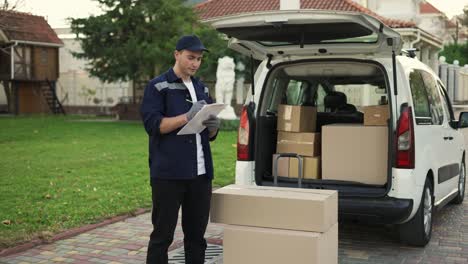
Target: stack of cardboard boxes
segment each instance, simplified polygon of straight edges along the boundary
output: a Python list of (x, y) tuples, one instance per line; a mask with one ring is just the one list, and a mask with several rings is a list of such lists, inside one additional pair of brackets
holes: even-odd
[(388, 146), (388, 126), (387, 121), (389, 117), (389, 109), (388, 105), (383, 105), (379, 106), (368, 106), (363, 108), (364, 114), (364, 125), (360, 124), (337, 124), (327, 125), (322, 127), (322, 143), (324, 147), (322, 151), (322, 179), (327, 180), (340, 180), (375, 185), (383, 185), (387, 182)]
[(334, 180), (376, 185), (383, 185), (387, 182), (388, 146), (388, 129), (389, 109), (388, 105), (369, 106), (363, 107), (364, 117), (364, 124), (334, 124), (322, 126), (322, 134), (316, 132), (316, 122), (317, 112), (315, 107), (286, 105), (279, 105), (277, 128), (278, 132), (277, 145), (277, 153), (273, 155), (273, 170), (277, 164), (277, 176), (295, 178), (299, 176), (299, 164), (297, 158), (285, 157), (277, 158), (280, 153), (293, 153), (301, 156), (303, 160), (302, 173), (304, 179), (313, 179)]
[(213, 192), (211, 207), (211, 222), (226, 224), (224, 228), (223, 249), (223, 263), (228, 264), (282, 264), (286, 263), (305, 264), (333, 264), (338, 262), (338, 226), (337, 221), (338, 199), (336, 191), (291, 188), (230, 185)]
[[(302, 174), (304, 179), (320, 179), (320, 133), (316, 133), (316, 119), (317, 111), (315, 107), (305, 106), (279, 105), (278, 112), (278, 117), (277, 128), (278, 132), (277, 143), (277, 154), (273, 154), (273, 164), (277, 161), (278, 153), (294, 153), (302, 156), (303, 162)], [(277, 170), (277, 176), (296, 178), (299, 176), (299, 164), (296, 158), (283, 157), (278, 159)]]

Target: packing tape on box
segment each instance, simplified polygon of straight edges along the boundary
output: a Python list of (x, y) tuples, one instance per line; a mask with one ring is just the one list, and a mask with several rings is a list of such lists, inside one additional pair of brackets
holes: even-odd
[(313, 145), (318, 143), (312, 142), (298, 141), (292, 140), (280, 139), (282, 140), (277, 140), (277, 143), (292, 143), (304, 145)]
[(284, 112), (283, 119), (288, 120), (292, 119), (291, 118), (292, 112), (292, 107), (288, 106), (287, 105), (284, 109)]
[(254, 187), (253, 188), (246, 186), (241, 187), (233, 186), (227, 186), (220, 189), (219, 190), (225, 189), (230, 190), (251, 190), (264, 192), (269, 193), (282, 193), (290, 191), (297, 193), (306, 194), (311, 194), (321, 196), (330, 196), (330, 193), (320, 193), (320, 190), (315, 190), (318, 192), (308, 191), (307, 189), (305, 190), (295, 188), (275, 187), (278, 188), (277, 190), (268, 188), (268, 187), (264, 188)]

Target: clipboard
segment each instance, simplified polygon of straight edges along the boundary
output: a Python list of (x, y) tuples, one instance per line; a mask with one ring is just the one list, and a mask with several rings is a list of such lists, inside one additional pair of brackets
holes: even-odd
[(226, 104), (218, 103), (213, 103), (215, 104), (210, 104), (204, 105), (200, 111), (196, 113), (196, 115), (176, 134), (179, 135), (183, 135), (194, 134), (202, 132), (206, 127), (206, 126), (202, 124), (202, 122), (208, 119), (210, 115), (212, 115), (217, 116), (226, 106)]

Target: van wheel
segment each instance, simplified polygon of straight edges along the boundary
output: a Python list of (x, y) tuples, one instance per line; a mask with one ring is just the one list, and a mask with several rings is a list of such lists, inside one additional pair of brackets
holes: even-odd
[(452, 203), (456, 204), (460, 204), (463, 202), (464, 198), (466, 177), (466, 172), (465, 163), (466, 162), (462, 161), (460, 169), (459, 177), (458, 192), (457, 196), (452, 200)]
[(414, 217), (409, 221), (400, 225), (399, 227), (400, 239), (401, 241), (410, 245), (417, 246), (425, 246), (429, 241), (431, 237), (432, 228), (433, 210), (433, 188), (431, 183), (428, 178), (426, 180), (423, 193), (419, 207)]

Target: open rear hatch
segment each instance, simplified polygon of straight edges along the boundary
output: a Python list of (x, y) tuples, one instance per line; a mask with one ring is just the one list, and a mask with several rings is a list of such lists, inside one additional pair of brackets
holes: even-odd
[(379, 55), (379, 57), (390, 57), (394, 50), (398, 55), (402, 45), (400, 35), (377, 19), (367, 14), (346, 12), (336, 12), (317, 10), (299, 10), (295, 11), (272, 11), (243, 14), (207, 20), (214, 28), (230, 37), (229, 47), (241, 53), (259, 60), (263, 60), (268, 57), (299, 55), (347, 55), (358, 54)]

